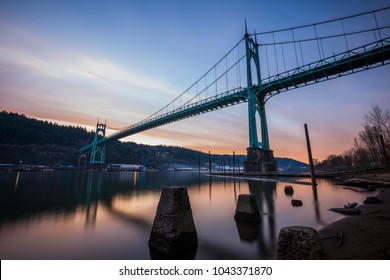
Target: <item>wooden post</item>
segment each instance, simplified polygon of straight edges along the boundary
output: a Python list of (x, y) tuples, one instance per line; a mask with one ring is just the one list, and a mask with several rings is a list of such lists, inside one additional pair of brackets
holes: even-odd
[(312, 156), (310, 141), (308, 131), (307, 124), (304, 124), (306, 140), (307, 144), (308, 156), (309, 160), (310, 168), (311, 177), (312, 185), (317, 185), (315, 175), (314, 166)]
[(209, 150), (209, 173), (210, 175), (212, 170), (211, 169), (211, 155)]
[(235, 173), (235, 151), (233, 151), (233, 177)]

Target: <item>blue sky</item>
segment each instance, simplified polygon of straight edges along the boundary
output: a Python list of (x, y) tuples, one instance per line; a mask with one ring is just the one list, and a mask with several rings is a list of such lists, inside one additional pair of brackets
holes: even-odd
[[(245, 17), (249, 30), (268, 31), (331, 19), (388, 6), (390, 2), (381, 0), (297, 1), (278, 0), (270, 1), (172, 1), (38, 1), (0, 0), (0, 109), (22, 113), (28, 116), (91, 127), (95, 125), (97, 118), (106, 119), (110, 127), (121, 127), (136, 123), (162, 107), (183, 91), (202, 75), (243, 37)], [(283, 93), (269, 100), (266, 107), (271, 146), (276, 156), (285, 156), (307, 161), (303, 124), (308, 123), (312, 140), (314, 158), (324, 159), (327, 155), (341, 153), (352, 146), (354, 138), (362, 128), (362, 116), (375, 102), (388, 110), (390, 103), (389, 65), (311, 86)], [(248, 144), (247, 111), (245, 103), (145, 132), (127, 139), (138, 143), (175, 145), (217, 153), (245, 153)]]

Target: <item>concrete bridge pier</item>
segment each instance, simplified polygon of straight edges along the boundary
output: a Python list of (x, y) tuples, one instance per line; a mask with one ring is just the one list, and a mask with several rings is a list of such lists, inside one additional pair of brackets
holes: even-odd
[(255, 148), (248, 147), (247, 150), (247, 157), (244, 163), (244, 175), (269, 175), (276, 174), (277, 168), (277, 164), (274, 158), (272, 150), (267, 150), (259, 147)]

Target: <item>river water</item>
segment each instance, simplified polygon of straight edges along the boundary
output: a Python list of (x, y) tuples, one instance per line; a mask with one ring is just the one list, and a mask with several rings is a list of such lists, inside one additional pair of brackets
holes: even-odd
[[(192, 172), (126, 172), (121, 173), (56, 171), (52, 172), (0, 172), (0, 259), (151, 259), (148, 241), (160, 194), (162, 188), (169, 186), (187, 186), (199, 241), (195, 259), (273, 259), (279, 232), (282, 227), (295, 225), (308, 226), (319, 229), (343, 216), (327, 210), (332, 207), (341, 207), (348, 202), (362, 202), (364, 198), (362, 194), (333, 184), (326, 180), (318, 180), (318, 186), (314, 190), (306, 178), (296, 182), (272, 181), (211, 177), (204, 173)], [(238, 194), (251, 194), (255, 195), (262, 218), (259, 224), (251, 226), (235, 222), (234, 217)], [(292, 185), (295, 191), (293, 196), (286, 195), (283, 187), (287, 185)], [(292, 207), (291, 198), (303, 200), (302, 207)]]

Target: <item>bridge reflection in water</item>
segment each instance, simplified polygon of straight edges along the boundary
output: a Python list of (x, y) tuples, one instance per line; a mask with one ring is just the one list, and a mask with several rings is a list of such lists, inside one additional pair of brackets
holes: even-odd
[[(295, 191), (293, 197), (285, 195), (284, 190), (286, 183), (273, 181), (258, 181), (219, 177), (210, 177), (205, 174), (196, 172), (106, 173), (57, 172), (39, 173), (0, 173), (0, 258), (5, 259), (151, 259), (150, 252), (147, 244), (161, 189), (167, 186), (184, 186), (188, 188), (193, 214), (198, 233), (199, 242), (195, 259), (273, 259), (277, 237), (281, 227), (295, 225), (304, 225), (318, 228), (341, 216), (326, 210), (353, 201), (361, 202), (363, 198), (361, 194), (341, 188), (321, 179), (315, 191), (310, 185), (299, 183), (287, 183), (293, 186)], [(247, 193), (255, 195), (262, 217), (261, 221), (255, 226), (235, 222), (234, 217), (236, 203), (238, 195)], [(303, 207), (292, 207), (291, 198), (303, 200)]]

